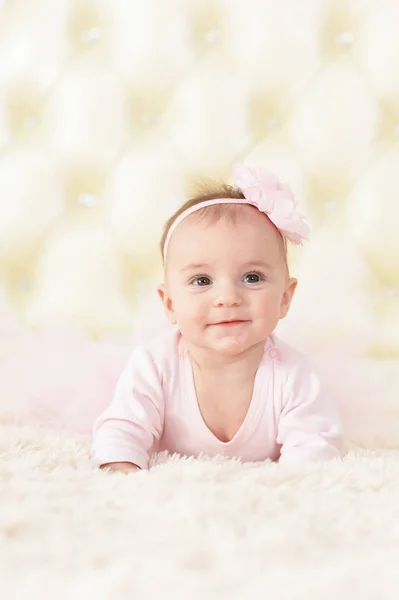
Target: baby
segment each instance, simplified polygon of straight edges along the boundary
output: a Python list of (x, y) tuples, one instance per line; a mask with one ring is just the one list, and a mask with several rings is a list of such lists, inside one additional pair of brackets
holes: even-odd
[(273, 332), (279, 321), (287, 315), (298, 281), (290, 277), (287, 264), (287, 240), (299, 245), (308, 233), (308, 225), (297, 209), (295, 200), (289, 188), (268, 172), (234, 164), (233, 175), (237, 187), (223, 186), (220, 191), (188, 200), (167, 222), (161, 244), (164, 263), (164, 281), (158, 289), (168, 320), (175, 326), (135, 349), (119, 381), (111, 404), (94, 424), (93, 459), (101, 467), (116, 471), (129, 472), (148, 468), (150, 455), (163, 450), (188, 456), (217, 455), (240, 458), (244, 461), (277, 461), (294, 467), (340, 457), (341, 429), (335, 406), (322, 389), (317, 375), (306, 357), (276, 337)]

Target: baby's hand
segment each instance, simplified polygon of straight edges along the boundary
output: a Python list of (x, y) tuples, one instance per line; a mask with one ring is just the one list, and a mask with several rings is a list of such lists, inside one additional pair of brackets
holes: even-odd
[(114, 463), (109, 463), (101, 465), (100, 464), (100, 469), (106, 469), (115, 472), (122, 472), (126, 474), (139, 471), (140, 467), (132, 463), (126, 462), (116, 462)]

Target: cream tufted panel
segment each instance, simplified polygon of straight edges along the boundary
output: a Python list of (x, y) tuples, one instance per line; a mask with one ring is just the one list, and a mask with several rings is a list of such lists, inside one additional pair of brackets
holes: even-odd
[(68, 315), (93, 334), (130, 330), (137, 316), (138, 285), (159, 277), (158, 239), (164, 221), (183, 200), (193, 180), (199, 176), (230, 178), (231, 161), (241, 160), (273, 169), (293, 187), (314, 228), (312, 243), (290, 255), (293, 269), (300, 280), (295, 316), (302, 315), (301, 327), (321, 339), (362, 338), (363, 350), (374, 356), (399, 355), (399, 66), (399, 1), (395, 0), (95, 0), (1, 0), (0, 7), (0, 269), (3, 284), (2, 315), (11, 310), (29, 325), (39, 326), (51, 314)]

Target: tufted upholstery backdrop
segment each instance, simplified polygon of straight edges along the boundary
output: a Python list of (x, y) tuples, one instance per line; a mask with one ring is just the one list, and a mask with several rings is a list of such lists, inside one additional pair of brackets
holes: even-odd
[(164, 221), (185, 198), (194, 181), (204, 176), (230, 180), (231, 162), (238, 160), (274, 170), (295, 192), (313, 228), (311, 243), (290, 253), (291, 267), (301, 283), (289, 325), (292, 334), (312, 336), (317, 343), (357, 340), (361, 353), (379, 360), (399, 356), (399, 2), (395, 0), (149, 0), (1, 0), (0, 5), (0, 266), (1, 282), (0, 317), (16, 316), (27, 327), (40, 327), (51, 315), (66, 315), (95, 337), (132, 330), (137, 322), (140, 294), (161, 276), (158, 241)]

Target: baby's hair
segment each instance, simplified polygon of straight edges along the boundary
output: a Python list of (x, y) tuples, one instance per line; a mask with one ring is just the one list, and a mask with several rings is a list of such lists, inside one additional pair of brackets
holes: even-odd
[[(164, 259), (164, 249), (166, 238), (171, 227), (177, 218), (185, 211), (196, 205), (207, 201), (221, 198), (244, 199), (245, 197), (239, 188), (222, 182), (213, 182), (210, 184), (201, 184), (198, 189), (198, 192), (191, 197), (169, 218), (165, 224), (160, 244), (162, 259)], [(206, 206), (194, 213), (199, 219), (206, 217), (211, 224), (218, 222), (221, 218), (225, 218), (234, 225), (239, 217), (238, 211), (242, 209), (242, 205), (232, 204), (215, 204), (217, 205)], [(277, 228), (275, 228), (283, 244), (285, 261), (287, 264), (287, 259), (286, 255), (287, 247), (286, 241), (284, 237)]]
[[(212, 184), (207, 184), (203, 183), (199, 185), (197, 193), (190, 197), (166, 222), (164, 228), (160, 243), (162, 257), (164, 257), (164, 247), (166, 238), (170, 228), (174, 222), (183, 212), (192, 207), (203, 202), (220, 198), (244, 199), (244, 196), (239, 188), (223, 183), (216, 183), (212, 182)], [(232, 214), (231, 207), (235, 205), (223, 204), (225, 205), (215, 205), (207, 207), (198, 210), (198, 217), (203, 217), (206, 215), (213, 222), (217, 222), (222, 216)]]

